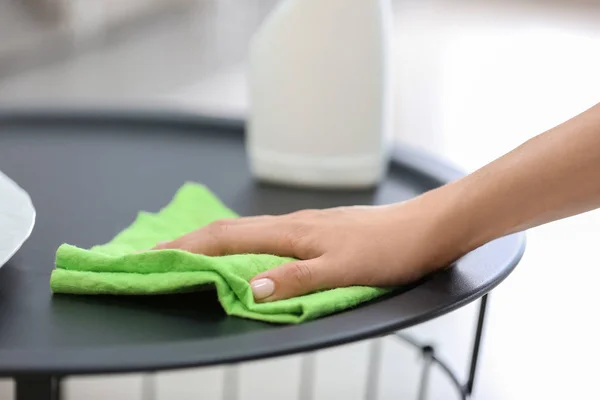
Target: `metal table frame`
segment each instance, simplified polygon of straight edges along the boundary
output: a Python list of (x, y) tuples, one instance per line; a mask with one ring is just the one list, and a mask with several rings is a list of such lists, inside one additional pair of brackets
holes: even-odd
[[(437, 364), (451, 380), (458, 391), (461, 400), (465, 400), (469, 399), (473, 392), (477, 370), (478, 363), (483, 332), (488, 298), (489, 294), (485, 294), (479, 301), (478, 319), (469, 363), (469, 371), (467, 379), (463, 384), (451, 367), (436, 354), (434, 346), (420, 343), (410, 336), (397, 332), (395, 336), (409, 343), (415, 347), (420, 348), (424, 363), (421, 378), (419, 389), (418, 400), (426, 400), (429, 381), (430, 371), (433, 364)], [(374, 399), (376, 396), (371, 397), (367, 396), (366, 399)]]

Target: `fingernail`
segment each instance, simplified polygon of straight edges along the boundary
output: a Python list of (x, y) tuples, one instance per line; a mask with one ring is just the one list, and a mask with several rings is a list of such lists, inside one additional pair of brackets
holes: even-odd
[(258, 300), (266, 298), (270, 296), (274, 293), (275, 287), (274, 283), (271, 279), (263, 278), (264, 279), (259, 279), (255, 281), (251, 282), (251, 287), (253, 292), (254, 298)]

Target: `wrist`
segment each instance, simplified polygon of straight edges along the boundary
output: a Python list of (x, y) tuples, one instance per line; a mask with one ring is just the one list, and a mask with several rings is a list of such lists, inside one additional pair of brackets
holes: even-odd
[[(474, 228), (468, 208), (461, 197), (460, 193), (461, 189), (453, 184), (449, 184), (430, 191), (407, 202), (396, 205), (397, 213), (403, 217), (409, 214), (415, 229), (413, 234), (427, 244), (426, 254), (423, 254), (421, 260), (426, 273), (448, 266), (472, 250), (479, 247), (480, 237), (480, 230)], [(394, 225), (405, 227), (404, 223)]]
[(460, 194), (460, 188), (451, 183), (436, 189), (427, 193), (423, 196), (432, 218), (434, 229), (436, 230), (438, 239), (438, 245), (441, 250), (442, 261), (448, 265), (478, 247), (479, 239), (478, 229), (474, 229), (472, 218), (465, 203)]
[(437, 198), (439, 218), (446, 232), (452, 230), (451, 239), (457, 253), (458, 258), (493, 240), (512, 232), (511, 227), (514, 223), (511, 214), (505, 215), (502, 202), (498, 202), (498, 197), (486, 178), (477, 174), (473, 174), (437, 189), (431, 194)]

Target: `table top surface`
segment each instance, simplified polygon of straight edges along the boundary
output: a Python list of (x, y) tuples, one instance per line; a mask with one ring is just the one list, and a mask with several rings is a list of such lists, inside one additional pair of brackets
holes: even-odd
[(333, 191), (305, 190), (259, 184), (250, 177), (244, 151), (242, 122), (168, 113), (122, 112), (74, 112), (0, 113), (0, 169), (28, 191), (37, 210), (37, 226), (21, 250), (0, 270), (0, 375), (31, 373), (64, 374), (155, 370), (235, 362), (312, 350), (385, 334), (432, 319), (481, 297), (508, 276), (522, 256), (526, 244), (522, 233), (495, 240), (462, 258), (451, 268), (388, 296), (347, 311), (299, 325), (279, 326), (225, 315), (212, 292), (162, 296), (124, 297), (52, 295), (48, 286), (56, 248), (64, 242), (84, 247), (106, 242), (131, 223), (139, 210), (158, 211), (185, 181), (198, 181), (212, 189), (225, 203), (241, 215), (276, 214), (302, 209), (361, 204), (385, 204), (408, 199), (460, 176), (460, 172), (432, 156), (404, 148), (397, 149), (386, 178), (375, 190)]

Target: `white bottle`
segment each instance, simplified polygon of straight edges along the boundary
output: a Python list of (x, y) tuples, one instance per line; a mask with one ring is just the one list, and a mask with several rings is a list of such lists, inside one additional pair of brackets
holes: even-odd
[(250, 107), (247, 137), (247, 147), (252, 173), (260, 180), (293, 185), (334, 188), (362, 188), (376, 185), (383, 178), (388, 162), (388, 143), (390, 138), (391, 108), (390, 56), (388, 48), (391, 26), (391, 0), (288, 0), (283, 2), (270, 14), (251, 42), (249, 73)]

